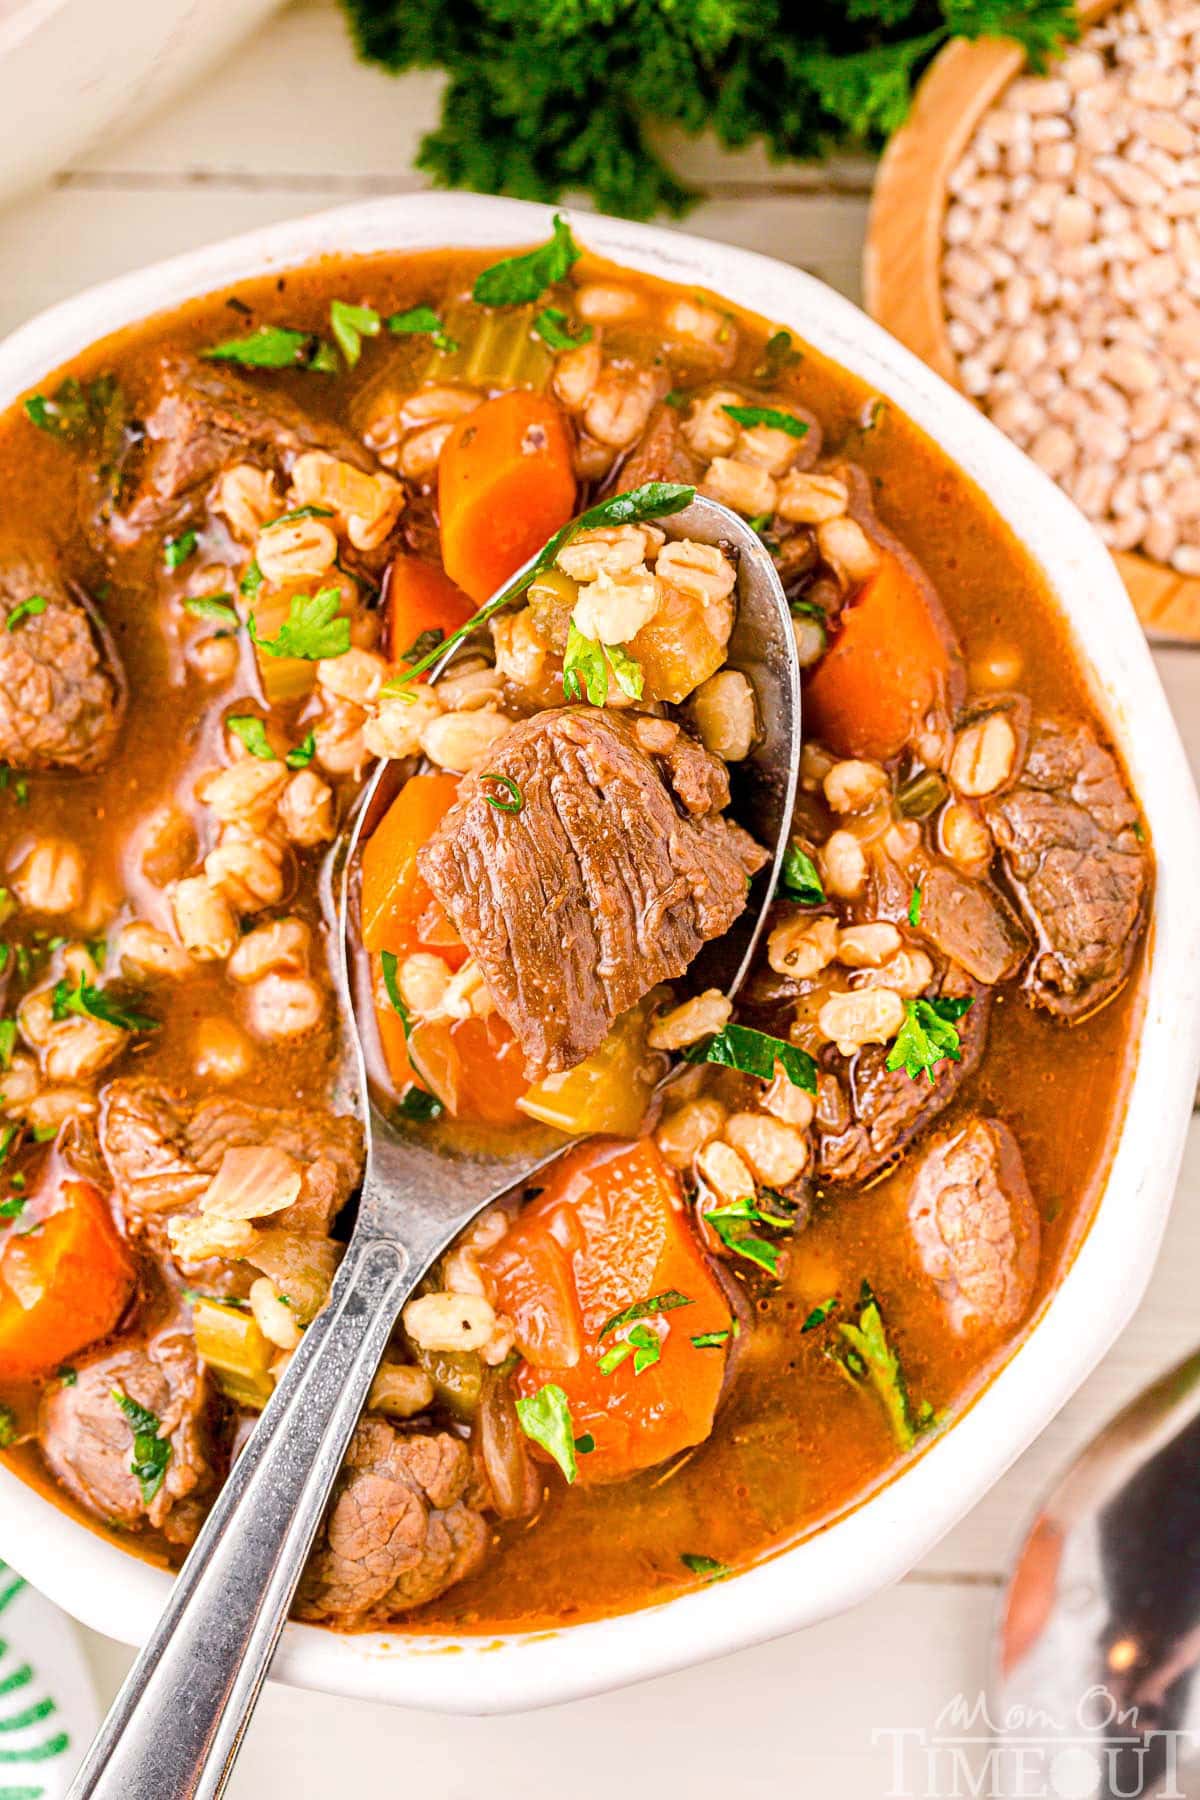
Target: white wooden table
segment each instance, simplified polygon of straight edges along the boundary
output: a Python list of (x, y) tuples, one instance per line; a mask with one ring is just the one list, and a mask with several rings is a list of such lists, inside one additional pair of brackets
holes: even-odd
[[(597, 1800), (677, 1770), (692, 1800), (777, 1800), (781, 1790), (872, 1800), (889, 1789), (890, 1749), (871, 1738), (879, 1727), (928, 1728), (954, 1694), (978, 1692), (1005, 1561), (1036, 1498), (1067, 1457), (1124, 1401), (1200, 1339), (1194, 1271), (1200, 1266), (1200, 1129), (1196, 1127), (1159, 1271), (1134, 1321), (1094, 1377), (989, 1496), (899, 1586), (835, 1622), (688, 1673), (530, 1719), (453, 1721), (271, 1688), (262, 1703), (231, 1790), (243, 1799), (286, 1791), (292, 1800), (424, 1790), (444, 1800), (481, 1796)], [(397, 81), (357, 64), (333, 0), (297, 0), (193, 94), (129, 134), (113, 138), (0, 216), (0, 332), (86, 284), (230, 233), (357, 197), (423, 186), (410, 165), (416, 138), (435, 116), (438, 81), (424, 76)], [(684, 153), (693, 178), (713, 178), (715, 195), (692, 215), (688, 228), (793, 260), (855, 297), (870, 170), (854, 162), (819, 172), (773, 170), (752, 154), (729, 159), (692, 145)], [(1198, 768), (1200, 764), (1200, 655), (1161, 652), (1158, 664)], [(114, 1691), (130, 1653), (92, 1634), (83, 1634), (105, 1698)], [(706, 1721), (702, 1751), (693, 1734)]]

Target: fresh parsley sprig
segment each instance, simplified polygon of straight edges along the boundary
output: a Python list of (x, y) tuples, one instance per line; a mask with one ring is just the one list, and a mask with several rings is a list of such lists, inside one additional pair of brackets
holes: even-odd
[(934, 1081), (933, 1071), (942, 1060), (961, 1061), (960, 1035), (956, 1024), (973, 1004), (972, 996), (909, 1000), (905, 1002), (905, 1020), (887, 1056), (887, 1068), (894, 1072), (903, 1068), (912, 1080), (924, 1075), (931, 1086)]
[(115, 1386), (109, 1392), (133, 1431), (133, 1458), (129, 1470), (137, 1479), (144, 1503), (149, 1505), (161, 1489), (173, 1452), (170, 1440), (161, 1435), (161, 1420), (157, 1415), (130, 1397), (122, 1388)]
[(707, 1062), (732, 1068), (768, 1081), (774, 1078), (776, 1064), (780, 1065), (789, 1082), (811, 1094), (816, 1094), (816, 1063), (808, 1052), (781, 1039), (746, 1026), (730, 1023), (717, 1033), (688, 1048), (684, 1053), (684, 1060), (693, 1063)]
[(482, 271), (476, 279), (472, 296), (476, 303), (490, 307), (511, 306), (536, 302), (547, 288), (564, 279), (581, 254), (572, 236), (568, 222), (561, 214), (554, 214), (551, 240), (530, 252), (503, 260)]
[(517, 1418), (525, 1435), (540, 1445), (554, 1458), (568, 1483), (573, 1484), (577, 1478), (576, 1440), (569, 1403), (565, 1391), (557, 1383), (545, 1383), (532, 1395), (519, 1398), (516, 1402)]
[(247, 626), (251, 638), (258, 648), (272, 657), (315, 661), (342, 655), (349, 650), (351, 642), (350, 620), (340, 613), (342, 597), (340, 588), (326, 588), (313, 595), (294, 595), (290, 601), (288, 615), (273, 638), (263, 638), (258, 633), (254, 613), (249, 614)]

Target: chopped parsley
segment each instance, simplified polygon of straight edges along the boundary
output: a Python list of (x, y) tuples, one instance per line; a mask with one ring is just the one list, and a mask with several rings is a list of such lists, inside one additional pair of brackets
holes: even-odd
[(534, 1395), (519, 1398), (515, 1403), (518, 1420), (525, 1435), (545, 1449), (556, 1461), (568, 1483), (574, 1483), (577, 1477), (575, 1437), (569, 1404), (564, 1390), (556, 1383), (545, 1383)]
[(810, 1332), (826, 1322), (839, 1305), (836, 1297), (830, 1297), (813, 1308), (804, 1321), (800, 1328), (802, 1333)]
[(10, 1150), (17, 1136), (18, 1128), (13, 1122), (0, 1127), (0, 1165), (6, 1160)]
[(441, 1116), (444, 1110), (443, 1103), (431, 1092), (413, 1083), (409, 1085), (397, 1103), (397, 1110), (401, 1116), (414, 1121), (421, 1122), (435, 1119)]
[(838, 1364), (851, 1381), (870, 1384), (881, 1402), (896, 1440), (902, 1450), (910, 1449), (915, 1441), (917, 1430), (904, 1377), (898, 1360), (889, 1343), (881, 1312), (869, 1284), (864, 1281), (861, 1289), (857, 1324), (841, 1321), (836, 1328), (848, 1347)]
[(340, 588), (326, 588), (313, 595), (294, 595), (290, 602), (288, 615), (274, 638), (261, 638), (257, 633), (254, 614), (249, 615), (248, 628), (253, 642), (268, 655), (314, 661), (345, 654), (350, 648), (350, 620), (340, 613), (341, 593)]
[(710, 1582), (720, 1580), (729, 1576), (731, 1572), (728, 1566), (709, 1556), (693, 1553), (682, 1553), (680, 1559), (681, 1563), (692, 1573), (703, 1577)]
[(592, 325), (578, 322), (573, 330), (567, 314), (559, 308), (546, 307), (534, 319), (533, 330), (552, 350), (559, 351), (580, 347), (590, 342), (594, 335)]
[(922, 887), (918, 884), (913, 887), (908, 907), (907, 916), (909, 924), (915, 928), (919, 926), (921, 913), (922, 895)]
[(692, 1335), (690, 1341), (695, 1348), (702, 1349), (723, 1346), (731, 1337), (731, 1329), (725, 1329)]
[(386, 995), (393, 1010), (402, 1021), (406, 1039), (411, 1034), (412, 1022), (410, 1013), (400, 993), (397, 974), (398, 958), (396, 954), (384, 949), (380, 954), (381, 968)]
[(788, 435), (798, 439), (806, 435), (808, 430), (807, 423), (780, 409), (771, 407), (724, 404), (721, 409), (738, 424), (748, 428), (761, 426), (782, 431)]
[(672, 514), (691, 504), (695, 497), (695, 486), (661, 481), (651, 481), (600, 502), (566, 524), (548, 540), (539, 555), (504, 588), (440, 644), (394, 678), (381, 691), (385, 694), (401, 693), (450, 650), (466, 639), (480, 626), (519, 597), (539, 573), (553, 564), (560, 550), (581, 530), (601, 526), (635, 523)]
[(304, 739), (296, 746), (287, 752), (284, 760), (288, 768), (295, 770), (305, 768), (312, 762), (316, 748), (314, 730), (309, 730)]
[(175, 537), (166, 540), (164, 544), (164, 565), (168, 571), (177, 570), (196, 550), (198, 539), (197, 532), (193, 529), (189, 529)]
[(42, 615), (46, 611), (48, 604), (46, 597), (39, 595), (34, 595), (17, 603), (9, 613), (6, 623), (6, 628), (11, 634), (24, 619)]
[(332, 346), (314, 333), (264, 324), (248, 335), (227, 340), (202, 352), (203, 357), (209, 360), (229, 361), (244, 367), (267, 369), (298, 368), (325, 373), (336, 372), (337, 365)]
[(226, 718), (226, 726), (242, 743), (252, 756), (261, 760), (277, 760), (275, 753), (271, 747), (267, 737), (265, 721), (257, 715), (238, 715)]
[(0, 1018), (0, 1070), (6, 1070), (10, 1065), (18, 1034), (18, 1026), (15, 1018)]
[(574, 1446), (577, 1454), (591, 1454), (595, 1449), (595, 1437), (589, 1432), (581, 1435), (574, 1440)]
[(490, 307), (508, 306), (532, 303), (537, 300), (547, 288), (564, 279), (581, 254), (572, 236), (568, 222), (562, 215), (555, 213), (553, 221), (553, 235), (547, 243), (525, 254), (505, 259), (482, 271), (475, 280), (472, 296), (476, 303)]
[(18, 1435), (18, 1428), (16, 1416), (12, 1408), (7, 1405), (0, 1405), (0, 1448), (8, 1448), (15, 1442)]
[(239, 583), (239, 590), (242, 595), (248, 598), (253, 598), (261, 588), (265, 578), (255, 558), (248, 566), (245, 573)]
[(610, 672), (623, 693), (632, 698), (641, 698), (645, 686), (641, 665), (620, 646), (603, 644), (586, 636), (570, 621), (563, 665), (563, 690), (566, 698), (581, 702), (585, 697), (592, 705), (603, 706), (608, 698)]
[(732, 1068), (771, 1081), (774, 1077), (777, 1062), (792, 1084), (811, 1094), (816, 1094), (816, 1064), (808, 1052), (781, 1039), (742, 1025), (729, 1023), (719, 1032), (684, 1051), (684, 1060), (693, 1063), (706, 1062)]
[(503, 799), (491, 794), (484, 794), (483, 798), (495, 809), (504, 813), (514, 815), (520, 813), (524, 805), (524, 799), (520, 786), (510, 777), (497, 771), (489, 771), (479, 776), (480, 783), (494, 783), (507, 792), (509, 798)]
[(69, 1388), (75, 1386), (78, 1378), (76, 1369), (69, 1365), (62, 1365), (56, 1373), (61, 1386)]
[(597, 1335), (600, 1340), (621, 1326), (668, 1311), (693, 1304), (692, 1298), (676, 1290), (667, 1290), (648, 1298), (635, 1302), (608, 1320)]
[(749, 528), (757, 534), (761, 535), (769, 527), (773, 515), (768, 511), (749, 518), (746, 522)]
[(777, 1243), (758, 1236), (752, 1228), (759, 1223), (784, 1232), (790, 1228), (790, 1221), (761, 1210), (753, 1197), (747, 1196), (701, 1214), (703, 1222), (712, 1228), (726, 1248), (776, 1277), (781, 1246)]
[(330, 518), (335, 516), (332, 509), (312, 503), (307, 503), (293, 508), (278, 516), (262, 528), (266, 530), (271, 530), (309, 518)]
[(380, 314), (369, 306), (352, 304), (336, 299), (330, 304), (330, 323), (333, 336), (349, 367), (355, 367), (361, 355), (362, 338), (377, 336), (381, 328)]
[(195, 617), (209, 619), (236, 630), (240, 623), (239, 616), (232, 602), (232, 595), (224, 592), (213, 595), (189, 598), (184, 600), (183, 605), (185, 612)]
[(114, 1386), (109, 1392), (133, 1431), (133, 1458), (129, 1469), (138, 1481), (144, 1503), (149, 1505), (161, 1488), (172, 1453), (171, 1443), (160, 1435), (161, 1422), (158, 1416), (134, 1400), (119, 1387)]
[(0, 1219), (10, 1220), (20, 1217), (28, 1203), (27, 1197), (19, 1194), (15, 1194), (6, 1198), (0, 1205)]
[(903, 1068), (912, 1080), (924, 1075), (932, 1086), (934, 1079), (933, 1070), (942, 1060), (961, 1061), (960, 1037), (956, 1023), (974, 1003), (971, 997), (906, 1000), (905, 1005), (906, 1018), (888, 1054), (886, 1067), (893, 1072)]
[(802, 353), (795, 349), (790, 331), (781, 329), (772, 334), (765, 347), (763, 363), (755, 370), (755, 377), (769, 384), (777, 380), (784, 370), (802, 360)]
[(388, 331), (397, 335), (414, 334), (430, 335), (435, 349), (445, 354), (451, 354), (459, 348), (458, 343), (446, 334), (441, 319), (434, 309), (426, 305), (420, 305), (390, 315), (386, 322)]
[(780, 878), (780, 888), (786, 896), (804, 905), (814, 906), (824, 904), (826, 897), (820, 876), (813, 860), (796, 841), (792, 839), (785, 852)]
[(92, 1018), (129, 1033), (154, 1031), (160, 1028), (158, 1020), (123, 1006), (105, 991), (93, 986), (81, 975), (74, 986), (66, 977), (55, 984), (52, 994), (52, 1017), (59, 1022), (72, 1015)]
[(444, 629), (440, 627), (430, 627), (419, 633), (406, 649), (402, 651), (396, 660), (402, 662), (413, 661), (426, 656), (432, 651), (437, 649), (443, 644), (445, 637)]
[(662, 1341), (657, 1333), (648, 1325), (640, 1323), (634, 1325), (627, 1338), (613, 1345), (599, 1357), (597, 1366), (602, 1374), (611, 1375), (631, 1354), (634, 1360), (633, 1364), (635, 1377), (661, 1360)]
[(73, 377), (66, 378), (50, 397), (37, 393), (24, 402), (24, 411), (31, 422), (48, 435), (66, 441), (78, 441), (88, 436), (95, 428), (104, 426), (116, 403), (119, 391), (113, 375), (104, 375), (85, 385)]

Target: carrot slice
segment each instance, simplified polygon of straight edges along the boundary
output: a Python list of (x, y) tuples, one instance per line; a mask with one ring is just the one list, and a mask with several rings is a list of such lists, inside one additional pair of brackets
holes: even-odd
[(89, 1183), (74, 1180), (62, 1186), (59, 1209), (48, 1215), (34, 1232), (10, 1236), (0, 1257), (0, 1378), (22, 1380), (38, 1376), (114, 1330), (132, 1292), (136, 1274), (101, 1192)]
[(484, 602), (574, 514), (576, 491), (570, 435), (561, 411), (543, 395), (515, 389), (485, 402), (454, 425), (439, 458), (438, 493), (443, 564), (449, 576), (478, 605)]
[(437, 929), (433, 895), (417, 869), (417, 852), (432, 835), (457, 797), (459, 778), (446, 774), (415, 775), (407, 782), (364, 847), (362, 855), (362, 942), (370, 953), (388, 950), (400, 957), (416, 949), (433, 948), (455, 969), (465, 960), (465, 948), (431, 940), (422, 934)]
[(952, 699), (961, 675), (961, 661), (952, 631), (932, 587), (899, 557), (885, 550), (881, 564), (843, 611), (834, 643), (805, 682), (805, 731), (838, 755), (885, 760), (901, 752), (919, 722), (939, 700)]
[(392, 559), (387, 578), (387, 640), (389, 656), (394, 663), (402, 660), (423, 633), (437, 629), (447, 638), (471, 617), (475, 609), (473, 602), (437, 565), (412, 555), (398, 554)]
[[(732, 1330), (729, 1307), (696, 1242), (676, 1180), (653, 1143), (648, 1140), (572, 1150), (554, 1167), (545, 1190), (522, 1214), (501, 1243), (483, 1259), (496, 1282), (498, 1306), (515, 1321), (517, 1347), (526, 1359), (514, 1378), (525, 1395), (552, 1381), (566, 1391), (576, 1437), (594, 1438), (594, 1449), (578, 1457), (580, 1482), (610, 1482), (663, 1461), (709, 1435), (722, 1385), (726, 1355), (722, 1346), (697, 1347), (692, 1338)], [(610, 1319), (632, 1306), (666, 1294), (684, 1295), (690, 1304), (659, 1310), (604, 1333)], [(632, 1349), (616, 1361), (613, 1355), (637, 1328), (656, 1339), (658, 1355), (637, 1359)]]

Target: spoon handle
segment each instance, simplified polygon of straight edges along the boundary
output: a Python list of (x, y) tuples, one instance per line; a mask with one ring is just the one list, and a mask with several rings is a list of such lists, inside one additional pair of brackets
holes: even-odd
[(265, 1676), (329, 1493), (399, 1311), (420, 1273), (398, 1242), (384, 1237), (351, 1244), (326, 1308), (307, 1330), (270, 1402), (238, 1459), (176, 1581), (164, 1613), (124, 1684), (69, 1793), (70, 1800), (214, 1800), (223, 1792)]

